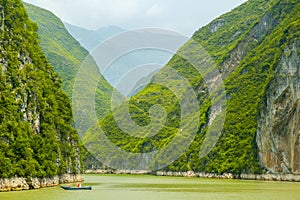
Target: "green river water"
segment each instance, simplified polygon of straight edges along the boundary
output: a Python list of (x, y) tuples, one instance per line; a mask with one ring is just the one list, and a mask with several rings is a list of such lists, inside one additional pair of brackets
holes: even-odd
[(288, 182), (272, 182), (254, 181), (232, 180), (209, 179), (174, 177), (162, 177), (142, 175), (85, 175), (85, 182), (81, 185), (88, 185), (93, 186), (93, 190), (89, 191), (66, 191), (58, 187), (27, 191), (15, 192), (8, 192), (0, 193), (0, 200), (99, 200), (185, 200), (206, 200), (210, 199), (217, 200), (229, 200), (236, 199), (240, 200), (271, 199), (271, 200), (282, 199), (291, 200), (295, 199), (300, 200), (300, 183)]

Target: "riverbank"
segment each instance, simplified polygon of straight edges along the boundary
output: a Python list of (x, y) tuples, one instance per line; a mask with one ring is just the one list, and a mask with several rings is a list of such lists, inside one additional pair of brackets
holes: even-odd
[(225, 173), (221, 175), (219, 175), (214, 173), (192, 172), (194, 171), (180, 172), (169, 172), (161, 171), (153, 172), (149, 171), (129, 170), (113, 170), (109, 169), (109, 170), (98, 169), (96, 170), (86, 170), (85, 173), (88, 174), (122, 174), (143, 175), (141, 174), (148, 175), (163, 176), (184, 177), (193, 177), (206, 178), (227, 179), (235, 179), (250, 180), (271, 181), (283, 181), (296, 182), (300, 182), (300, 174), (248, 174), (244, 174), (236, 175), (229, 173)]
[(17, 191), (27, 190), (32, 189), (37, 189), (49, 187), (58, 186), (59, 184), (68, 183), (81, 182), (84, 180), (82, 175), (81, 174), (77, 175), (69, 174), (64, 174), (59, 176), (55, 176), (51, 178), (31, 178), (29, 179), (20, 177), (10, 178), (0, 178), (0, 192)]
[(300, 175), (290, 174), (244, 174), (236, 175), (229, 173), (225, 173), (221, 175), (216, 174), (212, 173), (196, 173), (192, 171), (187, 171), (189, 172), (156, 172), (156, 174), (154, 175), (161, 176), (175, 176), (190, 177), (209, 178), (228, 179), (234, 179), (251, 180), (270, 181), (283, 181), (296, 182), (300, 182)]

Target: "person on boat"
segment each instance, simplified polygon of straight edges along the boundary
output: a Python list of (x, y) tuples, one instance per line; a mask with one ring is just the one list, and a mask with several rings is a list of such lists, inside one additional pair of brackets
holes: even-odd
[(77, 186), (79, 189), (81, 187), (81, 183), (78, 183)]

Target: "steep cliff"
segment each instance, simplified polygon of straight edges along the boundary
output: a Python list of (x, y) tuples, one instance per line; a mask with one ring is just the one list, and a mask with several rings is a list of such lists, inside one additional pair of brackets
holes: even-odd
[[(24, 3), (26, 9), (31, 20), (38, 25), (38, 35), (40, 39), (42, 49), (50, 63), (53, 67), (55, 72), (62, 78), (62, 88), (72, 101), (72, 95), (76, 74), (81, 66), (88, 58), (89, 52), (80, 45), (68, 32), (61, 20), (51, 12), (30, 4)], [(110, 106), (110, 95), (113, 88), (104, 78), (103, 76), (99, 75), (98, 85), (96, 93), (96, 108), (99, 119), (103, 117), (109, 112)], [(90, 62), (93, 68), (97, 72), (98, 67), (92, 58)], [(81, 129), (80, 134), (83, 134), (86, 130), (78, 125), (76, 128)]]
[[(210, 138), (218, 138), (215, 147), (201, 157), (199, 151), (202, 145), (214, 142), (206, 139), (209, 128), (218, 115), (225, 112), (221, 104), (217, 104), (223, 99), (222, 95), (214, 102), (217, 106), (213, 107), (211, 100), (212, 94), (208, 94), (209, 88), (207, 84), (219, 80), (218, 74), (213, 74), (205, 81), (201, 75), (204, 75), (212, 69), (207, 67), (205, 74), (199, 74), (188, 60), (176, 55), (171, 60), (153, 79), (148, 86), (129, 101), (129, 113), (132, 120), (137, 124), (145, 128), (152, 123), (151, 114), (151, 107), (157, 103), (165, 109), (166, 118), (161, 117), (160, 121), (165, 124), (154, 137), (152, 134), (153, 130), (138, 129), (139, 133), (133, 134), (122, 127), (116, 118), (128, 118), (127, 105), (123, 105), (113, 114), (111, 114), (99, 122), (100, 128), (91, 128), (84, 138), (84, 142), (95, 154), (105, 157), (108, 164), (123, 166), (128, 168), (133, 167), (130, 162), (119, 158), (115, 155), (109, 154), (105, 155), (105, 149), (101, 149), (97, 144), (104, 134), (115, 145), (125, 151), (133, 153), (141, 153), (156, 152), (168, 146), (181, 130), (179, 125), (182, 119), (180, 106), (173, 92), (162, 86), (155, 84), (156, 79), (164, 80), (170, 84), (179, 82), (176, 78), (169, 80), (166, 71), (174, 69), (187, 79), (196, 93), (200, 111), (198, 131), (193, 141), (181, 157), (162, 170), (169, 171), (191, 171), (215, 173), (220, 174), (227, 173), (242, 174), (246, 173), (281, 172), (297, 173), (299, 152), (298, 122), (298, 84), (299, 52), (298, 48), (299, 34), (299, 18), (300, 2), (295, 0), (250, 0), (237, 8), (215, 20), (195, 33), (190, 41), (179, 50), (178, 55), (189, 54), (192, 61), (201, 60), (203, 52), (191, 44), (196, 40), (209, 54), (222, 74), (226, 94), (226, 116), (222, 131), (212, 132)], [(151, 156), (144, 160), (151, 160)]]
[(260, 113), (258, 121), (257, 142), (259, 149), (259, 153), (262, 166), (272, 173), (300, 173), (300, 129), (299, 125), (300, 119), (299, 107), (300, 89), (300, 73), (299, 69), (300, 65), (300, 57), (299, 53), (300, 47), (300, 40), (295, 40), (285, 48), (282, 56), (281, 57), (272, 80), (268, 86), (263, 105), (260, 110)]
[[(221, 69), (225, 78), (227, 101), (227, 110), (223, 133), (216, 147), (216, 154), (210, 158), (213, 160), (224, 160), (226, 164), (222, 163), (217, 170), (223, 171), (223, 167), (233, 166), (232, 172), (235, 168), (239, 168), (250, 160), (251, 154), (255, 157), (258, 155), (259, 166), (253, 163), (248, 163), (244, 170), (238, 170), (234, 173), (247, 173), (254, 172), (258, 173), (270, 171), (271, 172), (280, 172), (277, 170), (271, 170), (270, 164), (266, 169), (265, 160), (270, 160), (268, 150), (269, 152), (270, 137), (264, 135), (269, 135), (266, 131), (271, 131), (270, 126), (265, 126), (263, 132), (261, 128), (262, 124), (258, 116), (264, 113), (261, 105), (264, 103), (265, 93), (272, 93), (282, 86), (277, 84), (270, 90), (269, 86), (270, 82), (274, 77), (279, 76), (277, 68), (280, 64), (284, 51), (287, 47), (299, 39), (298, 19), (299, 17), (299, 3), (296, 1), (273, 1), (273, 6), (267, 10), (245, 36), (244, 39), (238, 41), (237, 45), (226, 55), (221, 63)], [(248, 153), (243, 155), (238, 151), (232, 155), (233, 149), (241, 150)], [(286, 127), (286, 124), (282, 124), (278, 121), (271, 125)], [(235, 165), (236, 159), (241, 161), (240, 165)], [(257, 166), (256, 170), (249, 170), (250, 167)], [(224, 149), (230, 153), (220, 154)], [(285, 143), (286, 147), (291, 148), (291, 144)], [(263, 142), (259, 141), (264, 138), (269, 138)], [(269, 105), (268, 110), (272, 110), (272, 106)], [(284, 76), (281, 76), (283, 82), (285, 83)], [(252, 152), (248, 150), (252, 147)], [(278, 157), (274, 159), (282, 159)]]
[[(65, 93), (61, 90), (61, 81), (47, 60), (38, 43), (37, 26), (29, 20), (25, 8), (20, 0), (0, 0), (0, 7), (0, 100), (0, 178), (21, 177), (27, 178), (27, 181), (34, 178), (38, 178), (51, 177), (68, 173), (71, 174), (79, 174), (82, 170), (82, 161), (81, 154), (82, 146), (77, 133), (73, 127), (73, 120), (71, 106), (68, 98)], [(1, 181), (1, 189), (6, 179)]]
[[(40, 44), (45, 55), (53, 67), (55, 72), (62, 78), (62, 89), (72, 101), (73, 89), (76, 75), (81, 66), (82, 65), (89, 61), (93, 69), (97, 72), (98, 67), (94, 60), (89, 57), (88, 58), (89, 52), (80, 45), (79, 42), (74, 39), (67, 30), (63, 23), (59, 18), (49, 11), (24, 2), (23, 3), (30, 18), (30, 19), (38, 25), (38, 35), (40, 40)], [(98, 85), (96, 91), (96, 104), (95, 108), (99, 119), (105, 116), (110, 111), (110, 95), (112, 92), (113, 88), (99, 72), (99, 77), (89, 77), (92, 78), (98, 79)], [(86, 124), (86, 122), (82, 123), (81, 117), (91, 114), (83, 110), (75, 109), (78, 111), (74, 113), (74, 118), (76, 122), (75, 126), (80, 136), (83, 135), (87, 128), (81, 124)], [(102, 164), (95, 160), (88, 152), (84, 150), (83, 159), (86, 167), (92, 166), (101, 166)]]

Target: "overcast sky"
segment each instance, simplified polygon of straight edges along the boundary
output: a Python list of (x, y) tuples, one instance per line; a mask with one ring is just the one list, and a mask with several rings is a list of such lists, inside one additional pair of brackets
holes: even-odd
[(247, 0), (23, 0), (51, 11), (64, 21), (78, 26), (94, 30), (105, 26), (116, 25), (128, 30), (136, 28), (151, 27), (164, 28), (173, 30), (186, 35), (190, 36), (198, 29), (220, 15), (227, 12), (246, 1)]

